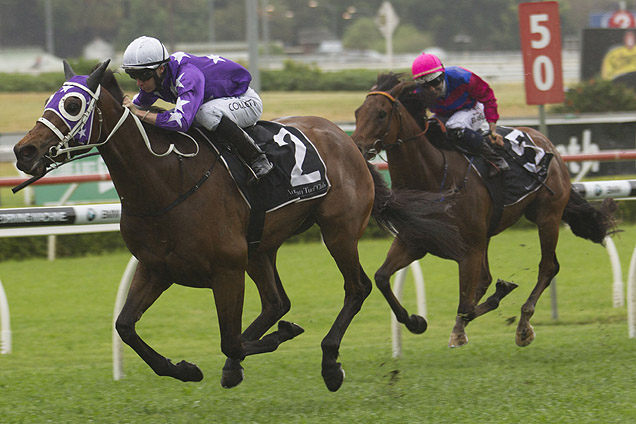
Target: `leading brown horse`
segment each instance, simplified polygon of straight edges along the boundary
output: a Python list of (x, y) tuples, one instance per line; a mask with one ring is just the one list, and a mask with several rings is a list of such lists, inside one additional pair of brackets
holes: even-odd
[[(197, 365), (184, 361), (174, 364), (145, 343), (136, 332), (135, 324), (164, 291), (174, 284), (213, 290), (221, 336), (221, 350), (228, 357), (220, 383), (225, 387), (237, 386), (243, 379), (242, 360), (248, 355), (271, 351), (303, 331), (298, 325), (278, 320), (290, 310), (290, 301), (283, 288), (276, 267), (277, 249), (291, 236), (318, 224), (327, 247), (344, 278), (344, 305), (322, 343), (322, 375), (328, 390), (339, 390), (345, 374), (337, 360), (341, 338), (371, 290), (372, 284), (360, 265), (357, 245), (372, 215), (380, 224), (396, 231), (405, 244), (422, 244), (444, 256), (458, 257), (462, 240), (456, 231), (439, 220), (447, 206), (422, 193), (391, 191), (364, 158), (349, 136), (333, 123), (319, 117), (292, 117), (278, 121), (298, 128), (314, 143), (323, 158), (331, 187), (325, 196), (291, 204), (266, 213), (260, 246), (249, 255), (247, 237), (250, 209), (213, 149), (202, 147), (198, 150), (191, 139), (141, 123), (122, 106), (123, 94), (106, 61), (87, 76), (78, 76), (65, 64), (67, 82), (53, 97), (39, 121), (14, 148), (18, 169), (35, 176), (41, 176), (54, 164), (69, 160), (78, 152), (96, 146), (107, 166), (122, 204), (121, 233), (128, 248), (139, 261), (125, 304), (115, 324), (121, 338), (160, 376), (170, 376), (183, 381), (199, 381), (204, 377)], [(261, 314), (242, 332), (245, 271), (257, 285), (262, 305)], [(78, 134), (90, 135), (86, 146), (76, 145), (75, 139)], [(263, 336), (277, 321), (278, 330)], [(72, 128), (67, 122), (78, 122)]]
[[(491, 237), (507, 229), (524, 215), (538, 227), (541, 250), (538, 279), (535, 287), (521, 309), (521, 314), (516, 333), (516, 344), (526, 346), (534, 340), (535, 334), (530, 322), (538, 299), (559, 271), (559, 264), (555, 253), (561, 220), (568, 223), (576, 235), (600, 244), (615, 226), (612, 216), (616, 208), (614, 201), (608, 198), (597, 211), (572, 188), (568, 170), (561, 157), (547, 137), (532, 128), (518, 128), (530, 135), (535, 144), (555, 156), (549, 166), (547, 180), (540, 188), (517, 203), (504, 208), (496, 228), (490, 230), (491, 218), (495, 212), (491, 198), (483, 181), (459, 151), (436, 148), (428, 138), (426, 123), (421, 126), (405, 106), (414, 103), (412, 82), (403, 80), (399, 74), (380, 74), (376, 85), (356, 112), (356, 128), (352, 138), (368, 158), (385, 149), (393, 189), (404, 188), (434, 192), (442, 190), (459, 189), (460, 194), (450, 209), (449, 221), (458, 227), (468, 247), (466, 255), (459, 259), (459, 303), (456, 321), (448, 345), (454, 347), (468, 343), (465, 327), (473, 319), (496, 308), (500, 300), (517, 286), (511, 282), (498, 281), (495, 293), (484, 302), (479, 303), (492, 281), (487, 252)], [(417, 327), (392, 292), (389, 278), (398, 270), (426, 254), (425, 248), (413, 250), (396, 239), (390, 249), (384, 263), (375, 275), (376, 284), (391, 306), (397, 318), (413, 332)]]

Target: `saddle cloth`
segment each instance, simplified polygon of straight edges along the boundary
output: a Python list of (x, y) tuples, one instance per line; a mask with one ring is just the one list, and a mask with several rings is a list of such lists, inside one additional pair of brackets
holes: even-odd
[(248, 183), (251, 175), (242, 161), (232, 150), (232, 145), (219, 138), (209, 142), (217, 152), (244, 199), (252, 210), (258, 200), (258, 207), (270, 212), (288, 204), (320, 197), (326, 195), (331, 185), (326, 174), (326, 166), (312, 142), (298, 129), (269, 121), (258, 121), (256, 125), (245, 130), (266, 154), (268, 158), (274, 165), (274, 169), (259, 181), (256, 188)]
[(487, 187), (496, 206), (500, 208), (513, 205), (517, 203), (540, 188), (547, 178), (549, 164), (554, 154), (548, 153), (536, 145), (528, 134), (519, 130), (508, 127), (498, 127), (497, 132), (502, 135), (505, 143), (503, 155), (511, 169), (498, 178), (487, 178), (491, 165), (481, 157), (472, 157), (465, 155), (468, 161), (472, 161), (472, 165), (482, 178)]

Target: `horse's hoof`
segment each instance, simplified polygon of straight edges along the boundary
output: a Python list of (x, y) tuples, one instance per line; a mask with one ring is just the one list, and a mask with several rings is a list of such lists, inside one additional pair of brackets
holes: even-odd
[(452, 348), (460, 347), (468, 343), (468, 339), (466, 333), (461, 333), (463, 334), (451, 334), (448, 344), (449, 347)]
[(323, 366), (322, 375), (324, 381), (328, 389), (333, 392), (337, 391), (341, 386), (344, 380), (345, 376), (345, 372), (340, 363), (335, 363), (335, 365), (327, 367)]
[(500, 294), (499, 299), (501, 300), (511, 292), (519, 286), (514, 282), (510, 282), (500, 279), (499, 278), (496, 284), (496, 293)]
[(243, 381), (244, 377), (244, 372), (243, 368), (239, 364), (238, 368), (230, 368), (224, 367), (222, 373), (221, 386), (227, 389), (235, 387)]
[(409, 331), (415, 334), (420, 334), (424, 333), (427, 329), (427, 321), (423, 317), (418, 315), (412, 314), (409, 318), (405, 325)]
[(532, 325), (528, 325), (528, 327), (523, 331), (517, 331), (516, 336), (516, 344), (521, 347), (525, 347), (532, 343), (535, 338), (535, 333)]
[(175, 378), (185, 382), (197, 382), (203, 380), (203, 373), (196, 364), (190, 363), (183, 360), (178, 363), (174, 365), (175, 369)]
[(289, 340), (301, 334), (305, 331), (302, 327), (294, 323), (286, 321), (278, 321), (278, 330), (281, 335), (283, 340)]

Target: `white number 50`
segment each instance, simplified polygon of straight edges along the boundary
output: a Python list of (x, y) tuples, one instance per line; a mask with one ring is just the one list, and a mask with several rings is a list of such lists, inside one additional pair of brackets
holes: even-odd
[[(554, 66), (551, 59), (547, 56), (543, 55), (539, 55), (535, 59), (532, 66), (533, 80), (537, 88), (541, 91), (547, 91), (551, 89), (554, 83), (555, 77)], [(538, 14), (534, 15), (530, 15), (530, 30), (531, 34), (540, 34), (540, 39), (530, 41), (532, 49), (542, 49), (548, 46), (551, 40), (551, 35), (549, 30), (544, 24), (548, 19), (548, 14)]]

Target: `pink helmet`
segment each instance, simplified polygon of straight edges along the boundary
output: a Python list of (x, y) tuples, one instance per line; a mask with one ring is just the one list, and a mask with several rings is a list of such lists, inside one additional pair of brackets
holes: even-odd
[(436, 55), (423, 53), (414, 60), (412, 67), (412, 71), (413, 79), (423, 82), (428, 82), (440, 76), (444, 71), (444, 67), (441, 61)]

